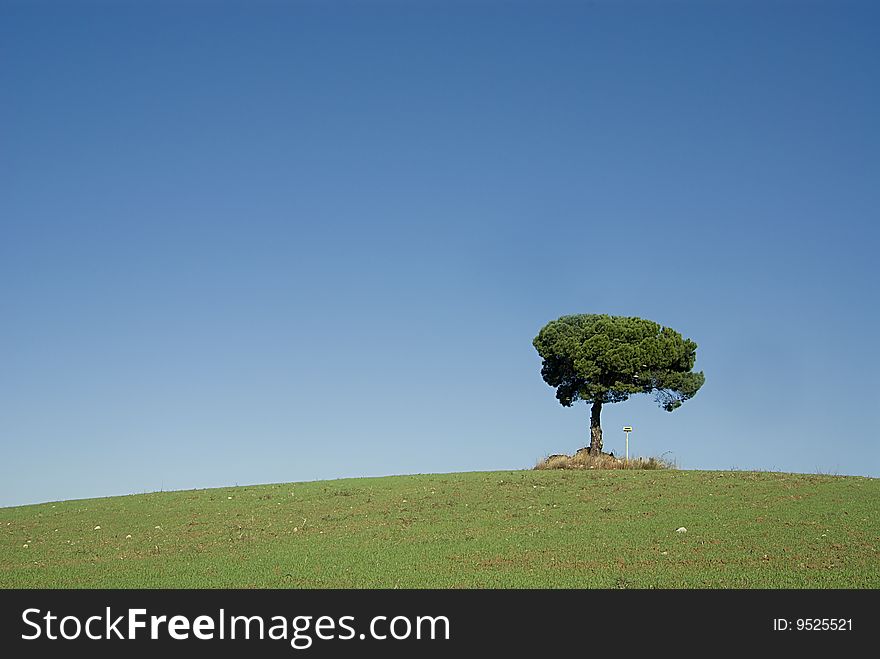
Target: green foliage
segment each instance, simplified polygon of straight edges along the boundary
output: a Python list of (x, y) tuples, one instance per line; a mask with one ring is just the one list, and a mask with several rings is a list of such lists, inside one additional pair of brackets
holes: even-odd
[(697, 344), (670, 328), (636, 317), (585, 314), (565, 316), (549, 323), (541, 329), (533, 344), (543, 360), (542, 376), (547, 384), (556, 388), (556, 397), (563, 406), (570, 406), (577, 401), (609, 403), (627, 400), (631, 394), (653, 393), (659, 405), (668, 411), (674, 410), (698, 391), (705, 379), (702, 372), (692, 372), (695, 363)]

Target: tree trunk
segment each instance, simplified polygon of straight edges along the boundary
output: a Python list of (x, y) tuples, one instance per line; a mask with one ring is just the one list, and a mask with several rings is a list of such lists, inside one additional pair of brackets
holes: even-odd
[(591, 456), (597, 456), (601, 454), (602, 446), (602, 432), (600, 422), (600, 416), (602, 405), (602, 401), (595, 401), (592, 406), (591, 411), (591, 416), (590, 429), (591, 435), (590, 448), (589, 452)]

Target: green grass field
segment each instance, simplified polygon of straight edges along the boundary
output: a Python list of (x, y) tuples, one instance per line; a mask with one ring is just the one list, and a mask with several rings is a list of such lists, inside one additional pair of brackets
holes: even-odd
[(272, 588), (351, 587), (478, 587), (673, 588), (880, 587), (880, 479), (772, 473), (679, 471), (513, 471), (371, 478), (147, 494), (0, 509), (0, 587), (268, 587)]

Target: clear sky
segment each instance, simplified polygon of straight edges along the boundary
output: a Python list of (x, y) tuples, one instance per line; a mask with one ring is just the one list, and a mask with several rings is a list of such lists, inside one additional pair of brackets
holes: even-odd
[(572, 452), (588, 442), (589, 406), (561, 407), (542, 378), (532, 339), (545, 322), (569, 313), (645, 316), (698, 342), (697, 366), (707, 377), (699, 394), (670, 415), (644, 396), (603, 409), (606, 450), (623, 450), (623, 425), (633, 425), (632, 451), (672, 458), (683, 468), (780, 470), (880, 476), (877, 251), (880, 235), (880, 8), (873, 2), (239, 2), (0, 2), (0, 505), (173, 489), (391, 474), (529, 468), (548, 453)]

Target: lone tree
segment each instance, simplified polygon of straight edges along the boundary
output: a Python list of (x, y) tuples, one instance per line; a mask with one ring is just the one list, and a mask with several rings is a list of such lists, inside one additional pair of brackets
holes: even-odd
[(695, 363), (697, 344), (670, 328), (636, 317), (584, 314), (564, 316), (542, 327), (533, 344), (543, 361), (541, 374), (545, 382), (556, 389), (556, 397), (562, 405), (569, 407), (579, 399), (592, 404), (590, 426), (591, 436), (589, 454), (598, 456), (602, 450), (601, 410), (603, 404), (625, 401), (634, 394), (655, 392), (655, 399), (662, 408), (670, 412), (695, 395), (705, 381), (703, 372), (692, 372)]

